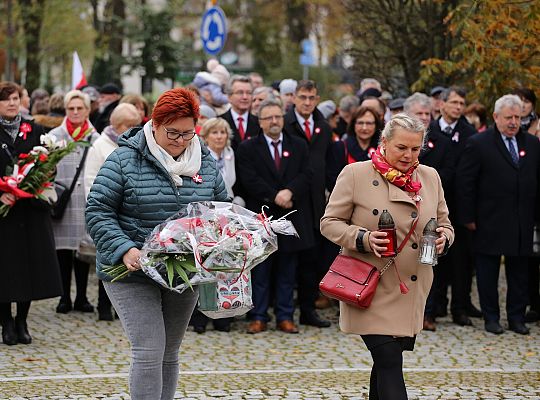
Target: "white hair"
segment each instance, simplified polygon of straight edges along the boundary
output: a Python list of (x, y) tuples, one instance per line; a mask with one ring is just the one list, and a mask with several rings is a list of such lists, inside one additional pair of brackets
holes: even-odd
[(347, 95), (340, 100), (339, 105), (339, 109), (345, 112), (351, 112), (359, 106), (359, 99), (357, 96), (353, 95)]
[(139, 112), (135, 106), (129, 103), (121, 103), (113, 110), (110, 116), (110, 122), (113, 127), (117, 127), (123, 123), (135, 126), (141, 124), (141, 117)]
[(381, 85), (379, 81), (373, 78), (366, 78), (362, 80), (360, 84), (360, 88), (361, 92), (370, 87), (376, 88), (377, 90), (381, 91), (382, 89)]
[(416, 104), (418, 104), (423, 107), (427, 107), (431, 110), (431, 99), (426, 94), (418, 92), (415, 92), (415, 93), (408, 97), (405, 101), (403, 105), (404, 107), (404, 112), (408, 113), (410, 112), (412, 107)]
[(521, 110), (523, 105), (522, 101), (519, 96), (511, 94), (508, 94), (501, 97), (495, 102), (494, 111), (497, 114), (499, 114), (503, 108), (509, 107), (510, 108), (517, 107)]
[(66, 109), (70, 101), (77, 98), (83, 101), (83, 103), (86, 109), (90, 110), (91, 106), (91, 101), (89, 96), (85, 93), (79, 90), (72, 90), (67, 93), (64, 98), (64, 106)]
[(388, 141), (392, 139), (394, 135), (396, 129), (402, 129), (411, 132), (418, 133), (422, 135), (422, 143), (424, 143), (425, 138), (426, 134), (426, 130), (423, 122), (414, 116), (409, 115), (404, 113), (398, 113), (391, 118), (386, 124), (381, 134), (380, 142), (383, 138)]

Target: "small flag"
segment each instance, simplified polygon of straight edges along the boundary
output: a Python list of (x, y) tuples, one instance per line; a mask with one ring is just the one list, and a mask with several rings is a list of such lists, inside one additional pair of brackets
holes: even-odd
[(72, 74), (72, 89), (78, 89), (88, 84), (83, 70), (82, 65), (77, 52), (76, 51), (73, 53)]

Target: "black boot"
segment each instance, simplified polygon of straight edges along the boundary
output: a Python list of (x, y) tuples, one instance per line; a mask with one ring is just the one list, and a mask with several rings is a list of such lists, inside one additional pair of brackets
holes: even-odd
[(18, 343), (16, 330), (15, 327), (15, 323), (13, 318), (5, 319), (2, 323), (2, 339), (4, 344), (9, 345), (15, 345)]
[(15, 318), (15, 326), (18, 339), (18, 342), (22, 344), (29, 344), (32, 342), (32, 338), (29, 333), (28, 331), (27, 324), (25, 319)]

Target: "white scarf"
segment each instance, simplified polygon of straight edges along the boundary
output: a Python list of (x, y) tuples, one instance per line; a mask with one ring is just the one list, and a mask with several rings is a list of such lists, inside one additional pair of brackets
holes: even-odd
[(193, 138), (180, 156), (175, 160), (167, 151), (157, 144), (154, 137), (152, 126), (152, 120), (150, 120), (144, 125), (143, 129), (148, 147), (151, 153), (163, 166), (167, 171), (177, 186), (182, 186), (183, 183), (182, 176), (192, 177), (198, 173), (201, 167), (201, 146), (198, 137)]

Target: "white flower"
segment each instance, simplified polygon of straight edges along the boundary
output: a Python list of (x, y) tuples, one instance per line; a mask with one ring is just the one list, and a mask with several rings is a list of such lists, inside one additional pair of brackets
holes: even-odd
[(49, 155), (49, 151), (45, 147), (41, 146), (34, 146), (32, 150), (31, 149), (30, 154), (34, 155), (38, 155), (41, 153)]
[(55, 136), (48, 133), (49, 134), (41, 135), (40, 138), (40, 142), (47, 148), (51, 150), (53, 149), (57, 149), (66, 147), (66, 143), (64, 140), (60, 141), (59, 142)]

